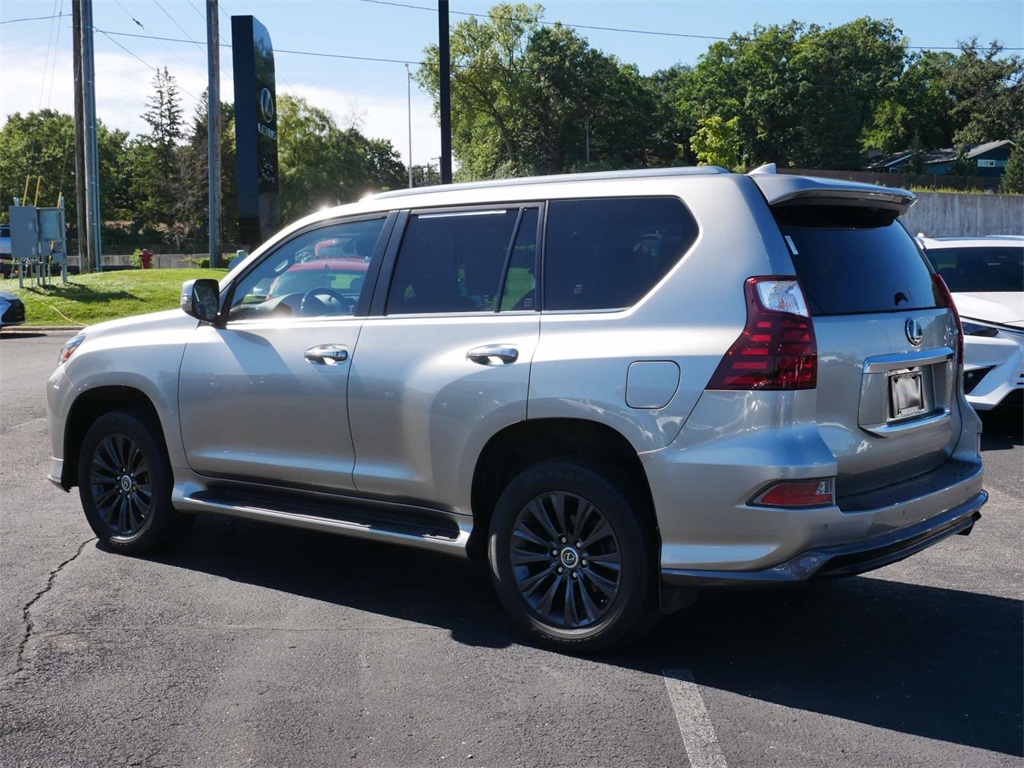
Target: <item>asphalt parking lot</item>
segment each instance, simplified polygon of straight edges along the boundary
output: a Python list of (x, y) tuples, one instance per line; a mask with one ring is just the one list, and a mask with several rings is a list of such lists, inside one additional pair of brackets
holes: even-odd
[(67, 334), (4, 331), (0, 338), (0, 766), (339, 766), (902, 766), (1020, 766), (1024, 715), (1024, 525), (1024, 459), (1019, 412), (987, 417), (983, 444), (990, 501), (971, 536), (953, 538), (909, 559), (868, 575), (795, 589), (722, 593), (703, 597), (693, 608), (667, 618), (640, 645), (621, 653), (578, 659), (524, 645), (507, 624), (482, 567), (452, 558), (223, 518), (200, 518), (190, 538), (169, 555), (139, 560), (100, 550), (81, 513), (77, 496), (50, 486), (43, 386)]

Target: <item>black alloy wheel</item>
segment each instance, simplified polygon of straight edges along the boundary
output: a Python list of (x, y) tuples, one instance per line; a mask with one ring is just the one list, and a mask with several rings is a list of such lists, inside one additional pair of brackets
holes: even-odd
[(655, 613), (648, 604), (652, 557), (651, 540), (643, 523), (646, 508), (635, 489), (609, 468), (572, 459), (555, 459), (532, 465), (514, 478), (499, 498), (491, 521), (489, 551), (493, 580), (501, 601), (517, 625), (543, 644), (561, 649), (585, 652), (604, 649), (629, 642), (651, 626)]
[(155, 419), (136, 409), (111, 411), (99, 417), (86, 432), (79, 455), (78, 473), (80, 497), (87, 520), (101, 542), (113, 550), (131, 554), (146, 554), (164, 550), (176, 543), (191, 527), (195, 516), (178, 513), (171, 504), (172, 475), (163, 438)]

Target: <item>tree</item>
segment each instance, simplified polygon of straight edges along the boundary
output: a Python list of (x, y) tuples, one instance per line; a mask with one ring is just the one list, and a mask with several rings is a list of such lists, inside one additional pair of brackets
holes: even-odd
[[(651, 81), (640, 76), (636, 68), (591, 47), (577, 32), (557, 24), (547, 28), (540, 23), (542, 7), (504, 4), (493, 7), (486, 21), (473, 17), (456, 25), (451, 33), (452, 131), (453, 151), (461, 166), (460, 175), (470, 179), (572, 171), (590, 167), (635, 167), (674, 160), (678, 151), (660, 132), (663, 110), (659, 92)], [(427, 46), (424, 64), (416, 74), (418, 83), (439, 102), (440, 77), (436, 46)]]
[(689, 140), (700, 164), (718, 166), (733, 170), (742, 170), (740, 166), (740, 157), (741, 139), (739, 131), (739, 116), (726, 121), (717, 115), (702, 120), (697, 133)]
[(294, 221), (322, 206), (355, 201), (368, 192), (404, 187), (407, 183), (406, 172), (397, 152), (388, 140), (369, 140), (354, 127), (342, 130), (328, 111), (311, 105), (303, 98), (284, 95), (278, 99), (278, 148), (281, 218), (283, 223)]
[[(185, 144), (179, 149), (182, 190), (176, 225), (178, 231), (191, 241), (192, 249), (205, 250), (209, 240), (209, 178), (208, 91), (204, 90), (193, 117), (190, 131)], [(225, 243), (237, 241), (237, 202), (234, 104), (221, 103), (221, 241)]]
[(1015, 146), (1012, 151), (1003, 175), (1000, 188), (1002, 192), (1024, 194), (1024, 131), (1017, 133), (1015, 140)]
[(1001, 43), (992, 42), (987, 49), (979, 48), (976, 37), (960, 43), (961, 51), (948, 70), (945, 83), (954, 103), (951, 114), (958, 127), (954, 137), (955, 144), (975, 144), (1010, 138), (1024, 129), (1024, 62), (1019, 55), (1003, 56)]
[[(28, 199), (22, 203), (34, 204), (35, 200), (36, 179), (41, 176), (39, 206), (56, 206), (59, 195), (64, 194), (66, 222), (74, 227), (77, 215), (77, 204), (74, 181), (74, 121), (71, 115), (47, 109), (23, 115), (14, 112), (0, 130), (0, 157), (5, 158), (0, 166), (0, 215), (6, 221), (14, 197), (22, 198), (25, 192), (26, 178), (30, 179)], [(125, 166), (125, 148), (128, 136), (127, 132), (110, 130), (98, 120), (97, 141), (99, 149), (101, 212), (105, 219), (116, 219), (123, 216), (127, 201), (127, 170)]]
[(890, 96), (902, 70), (906, 52), (905, 42), (891, 21), (877, 21), (865, 17), (834, 28), (808, 27), (794, 21), (786, 25), (757, 26), (747, 35), (734, 34), (726, 41), (713, 43), (685, 79), (675, 103), (691, 122), (698, 124), (714, 115), (727, 121), (738, 116), (742, 161), (749, 166), (772, 161), (800, 167), (859, 167), (863, 135), (871, 126), (879, 103)]
[(186, 191), (182, 182), (179, 147), (184, 139), (180, 98), (174, 77), (165, 68), (158, 71), (153, 81), (154, 92), (147, 101), (147, 108), (142, 117), (150, 127), (150, 133), (134, 140), (130, 147), (130, 158), (134, 173), (131, 185), (131, 193), (136, 227), (156, 228), (160, 226), (170, 227), (176, 222)]
[(889, 154), (912, 148), (935, 149), (952, 146), (957, 125), (953, 115), (954, 99), (946, 87), (947, 76), (957, 56), (950, 52), (923, 51), (910, 55), (896, 86), (877, 107), (871, 126), (866, 133), (863, 142), (864, 148), (878, 148)]

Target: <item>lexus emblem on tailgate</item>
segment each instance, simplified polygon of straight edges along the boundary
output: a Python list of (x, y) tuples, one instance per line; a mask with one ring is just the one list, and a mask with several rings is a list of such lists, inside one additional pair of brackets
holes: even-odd
[(923, 330), (918, 320), (911, 318), (906, 321), (905, 326), (905, 331), (908, 339), (913, 345), (917, 346), (922, 342), (923, 336)]

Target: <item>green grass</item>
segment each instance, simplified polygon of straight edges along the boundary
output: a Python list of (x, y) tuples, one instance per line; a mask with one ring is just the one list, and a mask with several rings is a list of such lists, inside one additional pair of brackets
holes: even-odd
[(45, 288), (27, 280), (20, 290), (16, 279), (0, 281), (0, 289), (12, 292), (22, 298), (26, 308), (26, 326), (83, 326), (134, 315), (175, 308), (179, 307), (182, 282), (189, 279), (201, 277), (221, 278), (227, 270), (195, 269), (161, 269), (121, 271), (74, 276), (70, 276), (66, 286), (55, 276)]

